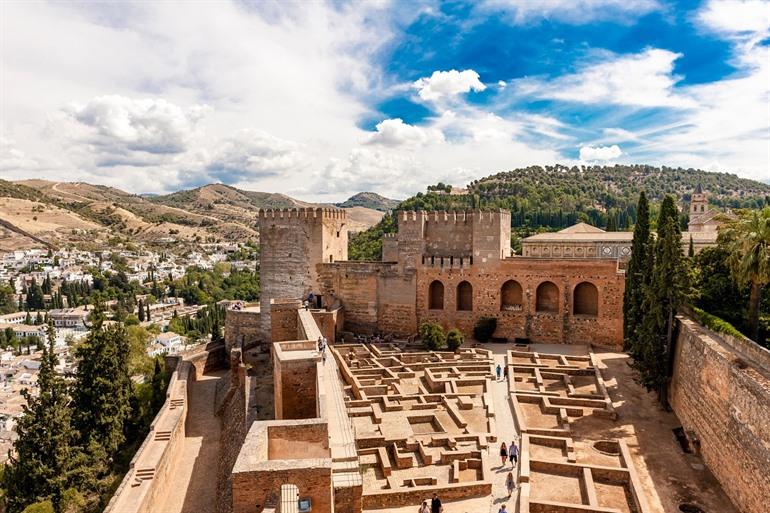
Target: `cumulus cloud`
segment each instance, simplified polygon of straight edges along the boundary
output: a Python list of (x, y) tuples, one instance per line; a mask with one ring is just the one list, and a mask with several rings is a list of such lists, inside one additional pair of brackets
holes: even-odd
[(0, 136), (0, 171), (10, 171), (19, 172), (23, 171), (34, 170), (39, 167), (39, 162), (35, 159), (28, 155), (23, 151), (16, 147), (15, 142), (5, 137)]
[(661, 9), (661, 3), (656, 0), (547, 0), (543, 1), (525, 0), (482, 0), (480, 5), (483, 9), (503, 12), (509, 14), (512, 21), (519, 24), (540, 20), (553, 19), (572, 24), (581, 24), (596, 20), (620, 19), (625, 20)]
[(399, 118), (387, 119), (381, 122), (376, 125), (376, 131), (370, 134), (365, 140), (365, 144), (373, 144), (391, 147), (406, 146), (417, 146), (426, 144), (432, 142), (439, 142), (443, 140), (443, 135), (440, 131), (432, 129), (419, 127), (405, 123)]
[(454, 69), (447, 71), (434, 71), (430, 77), (424, 77), (419, 79), (413, 83), (413, 87), (418, 90), (418, 94), (421, 99), (428, 101), (436, 101), (447, 98), (451, 98), (463, 93), (484, 91), (486, 87), (480, 80), (479, 74), (475, 71), (471, 69), (460, 71)]
[(257, 179), (261, 177), (275, 175), (290, 171), (297, 171), (307, 165), (307, 159), (298, 143), (278, 138), (262, 131), (250, 129), (244, 129), (218, 143), (205, 167), (208, 174), (217, 180), (231, 182)]
[(698, 20), (711, 30), (733, 37), (750, 36), (759, 35), (765, 38), (770, 32), (770, 4), (765, 0), (709, 0), (701, 9), (697, 15)]
[(520, 82), (522, 92), (541, 97), (583, 103), (606, 103), (646, 107), (664, 106), (673, 107), (691, 107), (695, 104), (689, 99), (678, 94), (673, 88), (681, 78), (673, 74), (674, 62), (682, 55), (667, 50), (651, 48), (637, 54), (618, 56), (604, 56), (603, 59), (586, 65), (576, 73), (563, 76), (548, 82), (537, 80)]
[[(130, 165), (143, 166), (156, 164), (168, 157), (186, 152), (197, 130), (199, 122), (207, 110), (206, 106), (194, 105), (186, 109), (160, 98), (131, 98), (119, 95), (97, 96), (84, 104), (69, 104), (55, 120), (51, 131), (62, 129), (72, 143), (84, 145), (80, 150), (95, 157), (98, 166)], [(76, 153), (79, 148), (72, 148)]]
[(622, 155), (622, 151), (618, 145), (614, 145), (610, 146), (597, 147), (589, 146), (582, 146), (579, 151), (580, 161), (606, 161), (616, 159)]

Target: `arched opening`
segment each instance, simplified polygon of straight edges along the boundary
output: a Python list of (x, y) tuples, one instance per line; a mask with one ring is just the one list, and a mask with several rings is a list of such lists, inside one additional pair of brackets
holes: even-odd
[(444, 286), (442, 282), (435, 280), (430, 284), (429, 289), (429, 309), (438, 310), (443, 310), (444, 306)]
[(462, 281), (457, 287), (457, 311), (471, 311), (472, 309), (473, 298), (472, 297), (472, 287), (470, 283), (466, 281)]
[(521, 285), (516, 280), (507, 280), (501, 288), (501, 311), (521, 311), (523, 308), (523, 294)]
[(559, 299), (559, 293), (558, 288), (554, 283), (547, 281), (542, 283), (537, 287), (536, 294), (536, 312), (543, 312), (554, 313), (558, 311)]
[(575, 287), (573, 294), (573, 314), (578, 315), (597, 316), (598, 312), (598, 289), (594, 284), (587, 282), (582, 282)]

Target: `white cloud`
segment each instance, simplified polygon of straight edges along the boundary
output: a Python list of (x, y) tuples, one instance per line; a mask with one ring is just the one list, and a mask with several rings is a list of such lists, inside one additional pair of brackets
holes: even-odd
[(681, 79), (673, 74), (674, 61), (682, 55), (662, 49), (648, 49), (640, 53), (624, 56), (605, 56), (602, 60), (587, 64), (578, 72), (548, 81), (540, 80), (520, 80), (520, 92), (541, 97), (583, 103), (606, 103), (646, 107), (664, 106), (673, 107), (690, 107), (695, 106), (691, 100), (678, 94), (673, 87)]
[(275, 175), (291, 171), (298, 171), (308, 165), (308, 158), (302, 151), (298, 143), (281, 139), (261, 131), (250, 129), (244, 129), (218, 143), (206, 167), (209, 176), (219, 181), (232, 181), (255, 180), (264, 176)]
[(205, 106), (195, 105), (186, 109), (160, 98), (135, 99), (117, 95), (95, 97), (83, 105), (71, 104), (63, 110), (69, 136), (74, 140), (88, 145), (91, 150), (104, 155), (108, 158), (129, 158), (135, 152), (157, 155), (176, 154), (185, 152), (196, 131), (198, 123), (206, 110)]
[(599, 147), (587, 146), (582, 146), (579, 151), (580, 161), (605, 161), (617, 159), (622, 155), (622, 151), (618, 145), (614, 145), (610, 146)]
[(39, 168), (39, 162), (16, 147), (15, 142), (0, 135), (0, 171), (12, 171), (17, 172), (33, 170)]
[(709, 0), (697, 14), (698, 20), (711, 30), (731, 37), (735, 37), (759, 35), (764, 38), (770, 31), (770, 4), (765, 0)]
[(365, 144), (374, 144), (392, 147), (407, 145), (416, 146), (443, 140), (443, 135), (440, 131), (432, 129), (428, 129), (404, 123), (399, 117), (394, 119), (387, 119), (381, 122), (376, 125), (376, 131), (370, 134), (365, 140)]
[(460, 94), (467, 93), (471, 91), (478, 92), (485, 90), (486, 86), (480, 81), (478, 72), (470, 69), (459, 71), (453, 69), (448, 71), (434, 71), (430, 77), (423, 77), (414, 82), (413, 87), (418, 90), (419, 97), (427, 101), (436, 101), (454, 97)]
[(661, 9), (661, 4), (656, 0), (544, 0), (540, 1), (532, 0), (482, 0), (480, 5), (483, 9), (503, 12), (509, 14), (514, 23), (521, 24), (544, 19), (553, 19), (572, 24), (581, 24), (596, 20), (632, 20), (635, 16), (639, 16)]

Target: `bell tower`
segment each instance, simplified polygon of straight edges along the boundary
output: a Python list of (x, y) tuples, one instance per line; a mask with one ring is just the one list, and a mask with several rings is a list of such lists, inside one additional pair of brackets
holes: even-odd
[(699, 182), (691, 197), (689, 215), (691, 219), (707, 213), (709, 209), (708, 201), (706, 195), (703, 191), (702, 185)]

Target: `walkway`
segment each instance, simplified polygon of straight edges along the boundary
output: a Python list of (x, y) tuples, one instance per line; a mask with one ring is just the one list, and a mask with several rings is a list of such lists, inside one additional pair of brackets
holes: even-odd
[(324, 384), (326, 399), (330, 444), (333, 466), (333, 480), (335, 487), (354, 486), (362, 484), (356, 446), (354, 430), (344, 402), (344, 392), (342, 386), (342, 379), (339, 375), (337, 363), (331, 351), (327, 349), (324, 367)]
[[(510, 463), (501, 468), (499, 452), (500, 444), (504, 441), (508, 446), (513, 439), (520, 446), (519, 436), (516, 429), (508, 394), (508, 382), (503, 380), (492, 382), (492, 392), (494, 396), (495, 420), (495, 426), (497, 442), (490, 444), (489, 460), (493, 479), (492, 494), (489, 507), (490, 513), (497, 513), (502, 505), (506, 503), (507, 511), (514, 513), (518, 490), (509, 498), (506, 486), (506, 479), (508, 474), (512, 469)], [(493, 351), (495, 367), (499, 364), (505, 369), (505, 357), (509, 346), (505, 344), (492, 344), (483, 346)], [(514, 469), (514, 479), (518, 475)]]
[(216, 474), (219, 451), (220, 421), (215, 415), (215, 404), (216, 386), (227, 373), (226, 369), (205, 375), (190, 383), (189, 399), (183, 452), (174, 468), (168, 488), (168, 494), (162, 507), (158, 511), (165, 513), (214, 513), (216, 509)]

